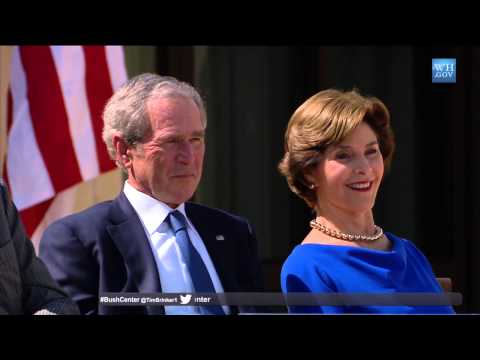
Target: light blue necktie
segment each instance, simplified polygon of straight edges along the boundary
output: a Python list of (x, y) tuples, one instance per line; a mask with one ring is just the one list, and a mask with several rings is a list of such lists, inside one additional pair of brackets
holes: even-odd
[[(216, 293), (215, 289), (206, 267), (201, 257), (191, 242), (188, 235), (186, 224), (186, 220), (183, 214), (177, 210), (175, 210), (169, 214), (168, 221), (175, 234), (177, 244), (178, 244), (184, 260), (189, 270), (195, 292), (200, 293)], [(203, 314), (224, 315), (225, 314), (221, 306), (215, 306), (204, 306), (200, 307)]]

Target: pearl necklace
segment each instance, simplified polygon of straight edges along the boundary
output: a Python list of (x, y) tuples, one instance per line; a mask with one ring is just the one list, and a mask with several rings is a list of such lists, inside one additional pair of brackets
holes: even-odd
[(383, 230), (375, 224), (375, 234), (371, 236), (363, 235), (354, 235), (340, 232), (328, 228), (314, 219), (309, 223), (312, 228), (320, 231), (331, 237), (337, 238), (342, 240), (351, 241), (361, 241), (372, 242), (377, 240), (383, 236)]

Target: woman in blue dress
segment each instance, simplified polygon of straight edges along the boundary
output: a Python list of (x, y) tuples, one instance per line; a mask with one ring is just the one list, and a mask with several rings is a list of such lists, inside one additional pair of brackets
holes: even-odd
[[(285, 134), (285, 154), (279, 165), (280, 172), (286, 177), (290, 189), (304, 200), (317, 216), (310, 222), (311, 230), (301, 244), (295, 247), (283, 265), (281, 276), (281, 284), (283, 293), (294, 293), (305, 292), (321, 294), (352, 295), (356, 294), (389, 295), (402, 294), (433, 295), (442, 293), (442, 289), (436, 279), (428, 260), (412, 242), (382, 230), (374, 221), (372, 209), (385, 171), (390, 165), (395, 145), (388, 109), (378, 98), (361, 96), (356, 90), (346, 92), (330, 89), (316, 94), (303, 103), (292, 115)], [(434, 302), (426, 304), (414, 296), (413, 301), (386, 305), (380, 301), (348, 302), (323, 302), (316, 306), (289, 306), (289, 311), (296, 313), (349, 313), (450, 314), (455, 312), (451, 306)]]

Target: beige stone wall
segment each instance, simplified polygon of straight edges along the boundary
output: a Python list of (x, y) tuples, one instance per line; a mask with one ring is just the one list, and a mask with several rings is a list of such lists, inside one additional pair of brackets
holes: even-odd
[(10, 46), (0, 46), (0, 177), (3, 171), (3, 166), (6, 150), (6, 126), (7, 92), (9, 80), (9, 71), (11, 51), (12, 47)]

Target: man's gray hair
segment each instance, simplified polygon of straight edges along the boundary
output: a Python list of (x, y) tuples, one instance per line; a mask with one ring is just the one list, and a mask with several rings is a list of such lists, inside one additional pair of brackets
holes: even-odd
[[(115, 92), (106, 105), (103, 114), (104, 127), (102, 136), (107, 148), (109, 154), (112, 159), (116, 161), (116, 150), (113, 145), (113, 135), (120, 135), (128, 145), (133, 146), (142, 140), (151, 128), (146, 108), (147, 101), (152, 98), (183, 97), (192, 100), (197, 106), (200, 112), (203, 125), (206, 129), (207, 119), (205, 106), (201, 97), (195, 88), (189, 84), (178, 80), (169, 76), (160, 76), (156, 74), (146, 73), (137, 76), (131, 79)], [(122, 166), (117, 161), (117, 166)]]

